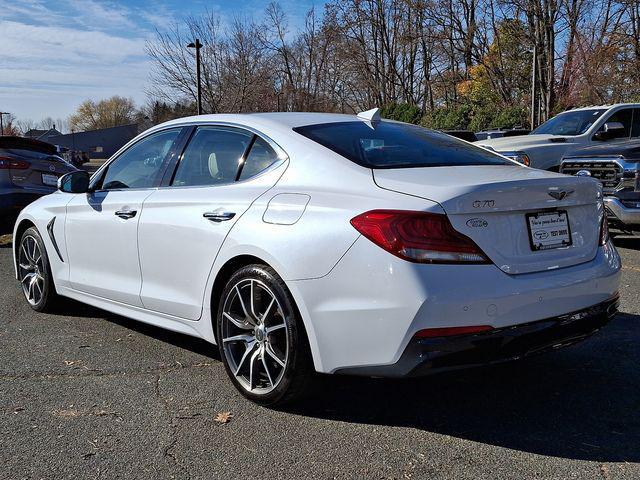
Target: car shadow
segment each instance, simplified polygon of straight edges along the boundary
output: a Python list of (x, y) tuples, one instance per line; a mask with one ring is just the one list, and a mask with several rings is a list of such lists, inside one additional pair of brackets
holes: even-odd
[(118, 325), (129, 330), (142, 334), (198, 354), (206, 356), (219, 361), (220, 359), (218, 352), (217, 347), (201, 339), (184, 334), (174, 332), (141, 322), (124, 317), (65, 297), (50, 314), (55, 315), (101, 319)]
[(616, 247), (621, 248), (636, 250), (640, 250), (640, 236), (616, 236), (613, 238), (613, 242)]
[(558, 457), (605, 462), (640, 462), (640, 368), (640, 333), (637, 328), (639, 315), (621, 314), (592, 338), (576, 346), (513, 363), (407, 380), (391, 380), (324, 376), (320, 394), (288, 411), (302, 415), (346, 422), (408, 427), (526, 452)]
[[(578, 345), (517, 362), (414, 379), (396, 380), (324, 375), (318, 375), (314, 391), (307, 399), (281, 410), (297, 415), (345, 422), (413, 428), (530, 453), (573, 459), (603, 462), (639, 462), (640, 456), (640, 331), (637, 327), (640, 315), (622, 313), (593, 337)], [(219, 360), (217, 350), (204, 341), (137, 322), (75, 302), (65, 306), (64, 315), (100, 318), (187, 350)]]

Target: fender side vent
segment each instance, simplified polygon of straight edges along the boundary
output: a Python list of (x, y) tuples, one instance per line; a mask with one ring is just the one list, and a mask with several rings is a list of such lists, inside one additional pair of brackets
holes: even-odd
[(47, 231), (56, 252), (59, 258), (63, 263), (64, 261), (60, 252), (57, 242), (55, 238), (53, 229), (55, 223), (56, 217), (54, 216), (47, 225)]

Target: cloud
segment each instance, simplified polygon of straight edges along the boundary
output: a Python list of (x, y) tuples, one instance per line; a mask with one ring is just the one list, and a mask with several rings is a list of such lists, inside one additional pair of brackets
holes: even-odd
[[(263, 15), (267, 3), (262, 0), (248, 0), (244, 3), (233, 0), (193, 0), (187, 4), (182, 0), (55, 0), (0, 0), (0, 110), (10, 111), (20, 118), (31, 118), (38, 120), (46, 116), (61, 117), (72, 113), (80, 102), (88, 98), (99, 99), (116, 94), (134, 98), (139, 103), (144, 102), (148, 76), (152, 66), (145, 52), (145, 40), (152, 38), (155, 27), (163, 30), (191, 15), (198, 15), (208, 10), (219, 16), (223, 24), (228, 25), (237, 15), (241, 18), (258, 19)], [(279, 0), (290, 17), (290, 27), (294, 31), (310, 4), (309, 0)]]
[(33, 25), (29, 25), (12, 21), (0, 21), (3, 40), (0, 44), (0, 54), (3, 58), (29, 62), (35, 59), (47, 59), (73, 61), (84, 60), (91, 62), (120, 61), (130, 56), (144, 55), (144, 38), (125, 38), (98, 31), (89, 31), (63, 27)]
[(88, 98), (98, 99), (116, 94), (134, 98), (138, 102), (144, 101), (144, 89), (150, 68), (149, 60), (144, 51), (145, 37), (128, 38), (101, 31), (92, 31), (64, 27), (27, 24), (14, 21), (0, 20), (2, 35), (0, 46), (0, 107), (6, 111), (12, 111), (17, 117), (39, 119), (48, 115), (55, 117), (69, 115), (79, 103)]
[(67, 0), (69, 5), (80, 14), (77, 18), (78, 23), (89, 29), (98, 30), (129, 28), (137, 28), (136, 24), (132, 19), (132, 11), (127, 7), (110, 2), (98, 2), (94, 0)]

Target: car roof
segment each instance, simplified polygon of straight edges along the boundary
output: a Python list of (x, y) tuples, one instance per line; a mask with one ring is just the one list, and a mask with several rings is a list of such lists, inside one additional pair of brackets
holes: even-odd
[(353, 114), (326, 113), (306, 112), (267, 112), (263, 113), (218, 114), (210, 114), (187, 117), (169, 121), (157, 126), (167, 127), (172, 125), (217, 122), (245, 125), (259, 127), (257, 126), (284, 127), (289, 129), (307, 125), (326, 123), (333, 123), (351, 121), (363, 121)]
[(640, 103), (615, 103), (617, 104), (601, 105), (595, 105), (571, 109), (560, 113), (564, 113), (574, 111), (578, 111), (598, 109), (610, 109), (620, 107), (640, 107)]

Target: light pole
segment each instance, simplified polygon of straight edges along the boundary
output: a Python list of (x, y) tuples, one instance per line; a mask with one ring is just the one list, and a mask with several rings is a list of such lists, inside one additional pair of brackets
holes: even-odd
[(188, 44), (186, 48), (195, 48), (196, 54), (196, 66), (197, 88), (197, 114), (200, 115), (202, 114), (201, 96), (201, 85), (200, 62), (200, 49), (203, 45), (200, 43), (199, 39), (196, 39), (194, 44), (193, 42)]
[(3, 120), (3, 116), (6, 115), (10, 115), (10, 112), (0, 112), (0, 136), (3, 135), (4, 135)]
[(536, 83), (537, 55), (537, 45), (534, 43), (532, 59), (532, 76), (531, 99), (531, 110), (530, 114), (531, 118), (530, 123), (531, 123), (530, 127), (532, 131), (535, 127), (536, 114), (535, 110), (536, 106)]

